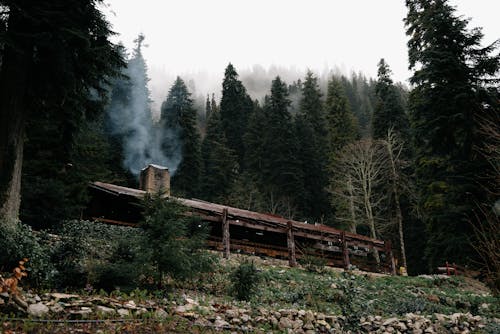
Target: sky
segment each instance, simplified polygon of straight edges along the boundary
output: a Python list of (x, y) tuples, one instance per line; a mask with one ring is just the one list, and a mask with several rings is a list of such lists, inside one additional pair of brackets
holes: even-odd
[[(319, 74), (333, 68), (346, 74), (360, 71), (369, 77), (376, 77), (377, 62), (383, 57), (390, 66), (395, 81), (407, 82), (411, 74), (408, 68), (405, 28), (403, 21), (407, 11), (403, 0), (213, 0), (141, 0), (106, 0), (103, 10), (113, 29), (118, 35), (113, 38), (114, 43), (120, 41), (130, 50), (137, 35), (142, 32), (146, 37), (143, 53), (149, 68), (150, 87), (156, 108), (166, 94), (176, 75), (193, 77), (198, 93), (219, 93), (225, 67), (230, 61), (240, 73), (259, 65), (266, 69), (273, 65), (300, 72), (308, 68)], [(490, 43), (500, 37), (500, 24), (498, 20), (500, 0), (450, 0), (451, 4), (457, 7), (457, 14), (471, 18), (471, 27), (483, 27), (484, 43)]]

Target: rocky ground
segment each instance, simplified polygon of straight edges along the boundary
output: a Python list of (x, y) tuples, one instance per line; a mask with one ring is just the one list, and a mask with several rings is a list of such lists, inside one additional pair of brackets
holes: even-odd
[(221, 271), (217, 274), (176, 288), (167, 293), (149, 292), (137, 290), (126, 294), (117, 292), (111, 294), (82, 292), (78, 293), (42, 292), (28, 291), (22, 292), (18, 302), (5, 293), (0, 297), (0, 333), (9, 333), (216, 333), (348, 333), (486, 333), (500, 332), (500, 316), (498, 312), (498, 298), (491, 296), (487, 288), (476, 282), (469, 284), (465, 278), (449, 278), (441, 276), (425, 276), (417, 278), (389, 277), (358, 272), (347, 275), (336, 269), (325, 269), (318, 273), (312, 273), (300, 268), (289, 269), (280, 261), (255, 259), (261, 275), (259, 289), (249, 302), (235, 301), (227, 292), (226, 287), (230, 285), (228, 274), (243, 258), (235, 256), (231, 261), (221, 262)]

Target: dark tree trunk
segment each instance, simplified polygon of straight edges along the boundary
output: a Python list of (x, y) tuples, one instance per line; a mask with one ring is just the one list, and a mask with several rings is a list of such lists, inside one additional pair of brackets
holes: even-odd
[(27, 37), (29, 28), (22, 18), (25, 17), (12, 5), (9, 18), (7, 35), (14, 44), (5, 44), (0, 75), (0, 216), (7, 224), (12, 223), (18, 218), (21, 197), (20, 196), (21, 175), (23, 155), (24, 135), (24, 126), (27, 109), (27, 89), (32, 47)]

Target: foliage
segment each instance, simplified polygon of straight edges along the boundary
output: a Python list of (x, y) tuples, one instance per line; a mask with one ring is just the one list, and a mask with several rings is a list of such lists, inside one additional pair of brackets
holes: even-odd
[(311, 272), (321, 273), (324, 272), (325, 267), (327, 264), (327, 260), (324, 258), (320, 256), (313, 254), (314, 250), (310, 249), (306, 249), (304, 255), (300, 258), (298, 262), (307, 270)]
[(257, 269), (254, 263), (247, 261), (248, 262), (243, 262), (232, 272), (231, 276), (231, 280), (233, 283), (232, 290), (232, 294), (239, 300), (249, 301), (255, 292), (259, 283), (259, 274)]
[[(88, 285), (98, 289), (102, 288), (110, 290), (116, 287), (128, 287), (139, 284), (139, 276), (148, 273), (148, 264), (143, 259), (139, 248), (143, 237), (140, 230), (131, 228), (106, 225), (95, 222), (81, 221), (67, 221), (58, 232), (61, 238), (53, 245), (52, 260), (56, 269), (54, 283), (58, 287), (78, 287), (82, 288)], [(106, 278), (114, 278), (114, 281), (106, 281)]]
[(18, 266), (13, 269), (13, 273), (12, 277), (5, 279), (0, 276), (0, 294), (5, 292), (12, 296), (19, 294), (18, 288), (18, 283), (22, 278), (27, 276), (26, 269), (23, 265), (29, 260), (26, 258), (24, 258), (18, 262)]
[(454, 8), (445, 0), (407, 0), (408, 13), (405, 22), (407, 28), (410, 68), (415, 71), (410, 81), (415, 86), (408, 99), (415, 151), (415, 171), (419, 193), (420, 209), (426, 224), (429, 238), (426, 247), (426, 254), (429, 265), (432, 269), (445, 261), (468, 262), (472, 252), (468, 237), (472, 232), (467, 217), (471, 215), (475, 203), (481, 203), (486, 195), (477, 185), (479, 181), (477, 170), (486, 170), (490, 168), (484, 159), (474, 153), (473, 146), (479, 146), (484, 139), (477, 133), (478, 119), (488, 113), (496, 113), (490, 102), (498, 91), (498, 72), (500, 68), (500, 59), (496, 53), (498, 42), (482, 48), (481, 43), (483, 35), (480, 29), (467, 29), (468, 20), (457, 16)]
[(161, 285), (164, 275), (179, 279), (192, 279), (201, 273), (212, 271), (215, 259), (203, 250), (208, 232), (208, 226), (204, 224), (196, 217), (186, 217), (183, 213), (187, 209), (173, 199), (163, 197), (159, 194), (145, 198), (144, 205), (144, 220), (141, 225), (146, 237), (142, 246), (143, 251), (148, 257), (148, 261), (156, 267), (158, 271), (156, 282)]
[(29, 226), (18, 222), (13, 225), (0, 224), (0, 256), (0, 272), (13, 267), (17, 264), (17, 259), (26, 257), (30, 259), (30, 265), (27, 270), (28, 274), (27, 283), (39, 286), (47, 286), (51, 282), (53, 268), (50, 259), (50, 248), (46, 243), (45, 234), (33, 232)]
[(179, 143), (167, 136), (163, 138), (162, 147), (167, 157), (171, 158), (172, 156), (181, 155), (182, 159), (172, 179), (172, 188), (175, 192), (184, 196), (197, 196), (199, 192), (200, 179), (202, 170), (201, 147), (200, 136), (196, 124), (197, 120), (196, 115), (196, 111), (193, 106), (193, 101), (189, 92), (183, 80), (178, 76), (176, 80), (170, 89), (167, 97), (161, 108), (161, 125), (164, 129), (164, 133), (177, 133), (179, 138)]
[(253, 104), (252, 100), (247, 93), (246, 89), (242, 83), (238, 78), (238, 74), (233, 66), (230, 62), (225, 70), (224, 77), (222, 84), (222, 96), (220, 104), (220, 113), (225, 136), (228, 142), (228, 146), (238, 157), (238, 164), (243, 168), (245, 153), (244, 136), (246, 132), (248, 121), (253, 109)]

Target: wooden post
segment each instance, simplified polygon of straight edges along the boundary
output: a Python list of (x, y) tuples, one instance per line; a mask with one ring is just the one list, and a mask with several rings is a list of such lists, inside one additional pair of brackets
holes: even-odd
[(345, 237), (345, 231), (342, 231), (341, 233), (341, 237), (342, 249), (343, 257), (344, 269), (347, 270), (348, 270), (350, 266), (349, 253), (348, 248)]
[(229, 220), (227, 219), (228, 213), (228, 209), (224, 208), (222, 212), (222, 234), (223, 252), (223, 257), (227, 259), (229, 258), (230, 254), (230, 241), (229, 224)]
[(291, 221), (287, 221), (287, 242), (289, 257), (289, 267), (293, 267), (297, 266), (296, 258), (295, 245), (294, 237), (292, 227), (293, 229), (293, 225)]
[(392, 246), (391, 241), (386, 241), (384, 242), (385, 246), (385, 250), (386, 256), (389, 262), (391, 274), (394, 275), (396, 275), (396, 271), (394, 258), (392, 250)]

